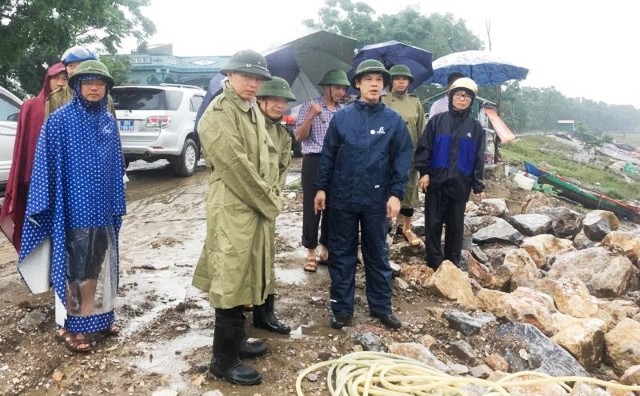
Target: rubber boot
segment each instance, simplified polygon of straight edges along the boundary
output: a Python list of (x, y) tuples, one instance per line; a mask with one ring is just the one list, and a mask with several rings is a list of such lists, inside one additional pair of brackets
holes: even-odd
[(244, 324), (245, 320), (223, 316), (216, 314), (213, 345), (213, 357), (208, 370), (215, 376), (226, 380), (232, 383), (240, 385), (255, 385), (260, 383), (262, 379), (262, 375), (257, 371), (240, 360), (239, 354), (242, 345), (245, 341)]
[(240, 358), (254, 358), (262, 356), (267, 352), (267, 346), (265, 342), (261, 341), (248, 342), (246, 336), (246, 332), (243, 336), (243, 341), (241, 345), (239, 354)]
[(253, 327), (260, 328), (273, 332), (281, 334), (290, 334), (291, 328), (285, 324), (279, 321), (275, 315), (274, 308), (275, 295), (270, 294), (262, 305), (254, 306), (253, 315)]

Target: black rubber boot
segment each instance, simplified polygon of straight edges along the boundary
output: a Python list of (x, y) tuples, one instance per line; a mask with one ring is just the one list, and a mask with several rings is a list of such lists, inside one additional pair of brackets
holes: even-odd
[(246, 334), (244, 334), (242, 343), (240, 349), (239, 356), (242, 358), (254, 358), (262, 356), (267, 352), (267, 347), (266, 343), (262, 341), (248, 342), (246, 338)]
[(244, 342), (246, 342), (244, 328), (245, 319), (240, 319), (223, 316), (216, 314), (213, 347), (213, 357), (208, 370), (216, 377), (221, 378), (238, 385), (255, 385), (260, 383), (262, 379), (262, 375), (256, 370), (242, 362), (239, 357), (241, 347)]
[(279, 321), (275, 315), (274, 308), (275, 295), (270, 294), (262, 305), (254, 306), (253, 313), (253, 327), (260, 328), (273, 332), (281, 334), (290, 334), (291, 328), (285, 324)]

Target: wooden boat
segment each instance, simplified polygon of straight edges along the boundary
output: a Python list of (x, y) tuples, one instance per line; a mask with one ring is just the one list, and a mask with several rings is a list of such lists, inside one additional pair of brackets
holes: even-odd
[(538, 184), (546, 184), (550, 185), (557, 191), (558, 195), (577, 203), (588, 209), (595, 209), (611, 211), (620, 218), (626, 219), (636, 223), (640, 223), (640, 207), (626, 203), (603, 194), (591, 191), (577, 185), (567, 179), (555, 176), (540, 168), (530, 163), (525, 161), (525, 170), (529, 173), (538, 177)]

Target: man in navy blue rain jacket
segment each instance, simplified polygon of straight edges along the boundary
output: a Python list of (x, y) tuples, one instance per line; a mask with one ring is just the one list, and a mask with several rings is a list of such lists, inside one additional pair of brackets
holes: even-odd
[[(461, 255), (464, 226), (464, 211), (472, 189), (482, 200), (484, 196), (483, 174), (484, 170), (485, 132), (479, 122), (471, 116), (471, 105), (477, 93), (477, 84), (467, 77), (454, 81), (449, 90), (449, 112), (439, 113), (429, 120), (415, 152), (416, 167), (420, 174), (419, 187), (426, 192), (425, 211), (426, 255), (427, 265), (436, 270), (446, 258), (459, 266)], [(444, 255), (441, 248), (442, 225), (445, 224), (445, 238)]]
[(325, 210), (327, 201), (329, 212), (328, 221), (329, 272), (331, 280), (330, 298), (333, 315), (330, 326), (337, 329), (347, 325), (353, 315), (359, 226), (361, 230), (361, 245), (365, 267), (367, 299), (371, 316), (378, 318), (386, 327), (394, 329), (401, 327), (401, 322), (393, 315), (391, 306), (392, 286), (392, 272), (388, 262), (387, 231), (387, 217), (394, 218), (399, 212), (408, 177), (412, 153), (412, 145), (408, 131), (403, 120), (399, 114), (385, 106), (380, 100), (383, 88), (389, 84), (391, 76), (382, 63), (376, 60), (365, 60), (359, 64), (350, 84), (360, 91), (360, 97), (353, 103), (338, 111), (329, 123), (324, 142), (316, 186), (317, 191), (314, 201), (315, 211)]

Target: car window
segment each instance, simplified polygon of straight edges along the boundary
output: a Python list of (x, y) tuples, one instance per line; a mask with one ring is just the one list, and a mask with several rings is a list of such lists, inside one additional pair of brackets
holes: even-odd
[(17, 104), (4, 95), (0, 94), (0, 121), (17, 121), (18, 116), (20, 108)]
[(193, 112), (197, 112), (204, 99), (203, 96), (198, 95), (194, 95), (190, 100), (190, 111)]
[(152, 88), (116, 88), (112, 88), (111, 95), (113, 98), (116, 110), (169, 110), (173, 111), (178, 109), (182, 99), (183, 93), (179, 91), (175, 91)]

